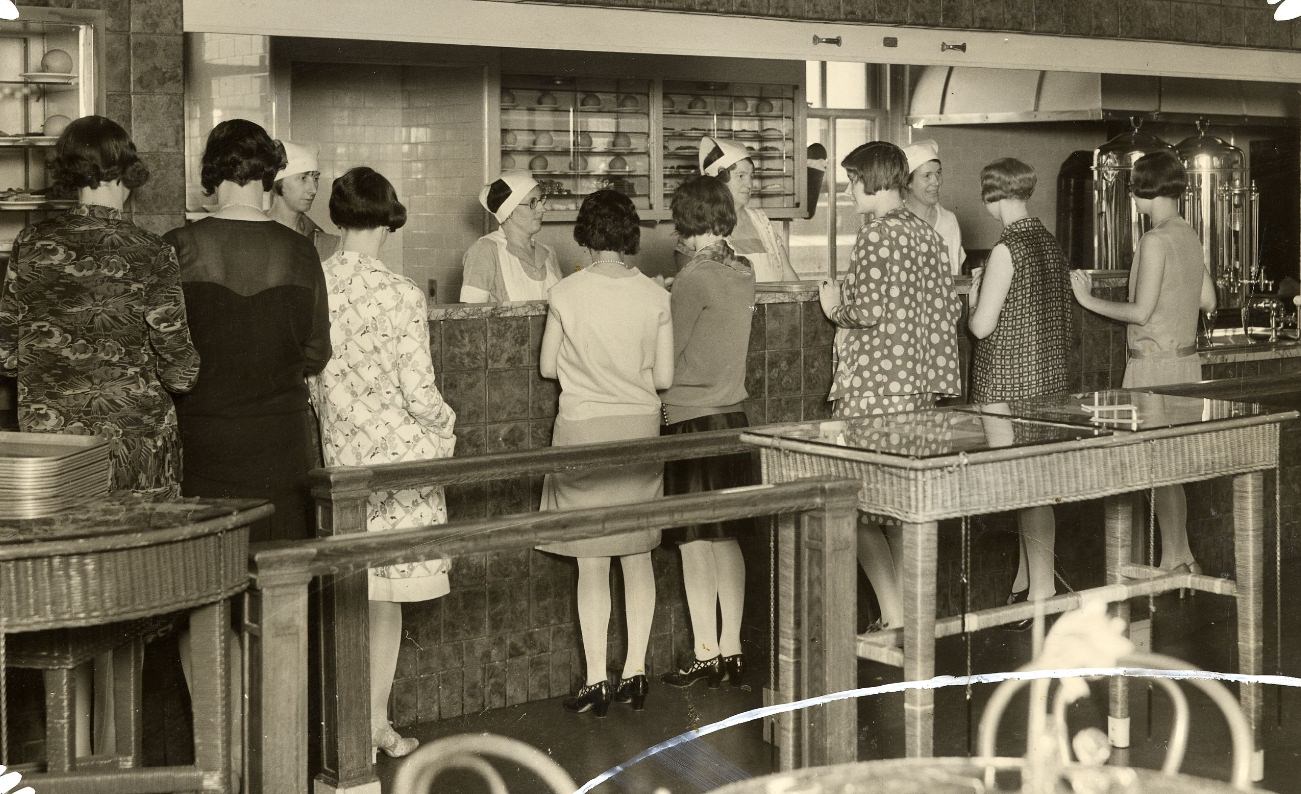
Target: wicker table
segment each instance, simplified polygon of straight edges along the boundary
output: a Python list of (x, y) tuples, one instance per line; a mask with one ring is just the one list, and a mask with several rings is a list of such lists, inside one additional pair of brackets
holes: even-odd
[[(196, 761), (193, 766), (138, 769), (55, 769), (44, 775), (29, 775), (26, 781), (43, 793), (87, 790), (149, 792), (229, 790), (230, 738), (227, 669), (230, 597), (245, 589), (247, 582), (247, 525), (271, 513), (272, 506), (251, 500), (197, 500), (151, 501), (124, 494), (93, 498), (50, 517), (20, 520), (0, 519), (0, 724), (4, 724), (4, 635), (34, 632), (89, 632), (107, 624), (145, 620), (153, 616), (189, 609), (195, 671), (192, 695)], [(46, 756), (67, 758), (72, 728), (65, 718), (71, 691), (65, 674), (45, 697), (54, 732)], [(119, 743), (139, 743), (139, 734), (119, 724)], [(131, 679), (117, 678), (138, 698), (138, 666)], [(7, 732), (0, 728), (0, 753), (8, 759)]]
[[(1277, 467), (1279, 423), (1298, 416), (1295, 411), (1275, 411), (1248, 404), (1132, 392), (1114, 391), (992, 406), (977, 406), (759, 428), (741, 437), (760, 447), (765, 482), (783, 482), (809, 476), (847, 476), (861, 481), (860, 509), (902, 521), (904, 532), (903, 569), (904, 620), (902, 653), (895, 646), (893, 631), (858, 639), (858, 656), (902, 667), (906, 681), (933, 678), (935, 638), (1031, 618), (1037, 605), (1021, 604), (936, 620), (937, 521), (943, 519), (1105, 497), (1107, 586), (1047, 599), (1039, 605), (1048, 614), (1072, 609), (1090, 597), (1115, 603), (1117, 613), (1128, 619), (1126, 599), (1184, 587), (1237, 597), (1239, 673), (1261, 673), (1264, 554), (1263, 471)], [(1194, 574), (1169, 574), (1132, 563), (1130, 500), (1120, 495), (1159, 486), (1210, 479), (1233, 475), (1235, 581)], [(934, 703), (932, 689), (911, 689), (905, 695), (906, 752), (911, 757), (931, 756)], [(1128, 746), (1128, 696), (1123, 676), (1112, 685), (1109, 725), (1113, 744)], [(1100, 426), (1090, 420), (1096, 404), (1136, 405), (1139, 423)], [(1259, 746), (1263, 702), (1259, 685), (1243, 685), (1240, 697)], [(1263, 775), (1263, 752), (1256, 750), (1253, 780)]]

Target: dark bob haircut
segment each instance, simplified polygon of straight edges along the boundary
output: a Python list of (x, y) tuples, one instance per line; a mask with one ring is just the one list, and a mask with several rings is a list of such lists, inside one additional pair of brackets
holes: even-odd
[(381, 174), (366, 166), (359, 166), (351, 169), (334, 181), (329, 202), (330, 220), (342, 229), (370, 229), (386, 226), (391, 233), (404, 226), (407, 219), (406, 207), (399, 201), (391, 183)]
[(861, 183), (866, 193), (870, 195), (881, 190), (890, 189), (902, 191), (908, 179), (909, 171), (906, 157), (901, 149), (894, 144), (884, 141), (870, 141), (852, 150), (841, 162), (851, 179)]
[(230, 181), (241, 186), (255, 180), (260, 181), (264, 191), (271, 189), (276, 174), (287, 162), (283, 145), (272, 139), (260, 125), (244, 119), (231, 119), (218, 124), (209, 134), (202, 157), (201, 184), (205, 195), (212, 195), (221, 182)]
[(1037, 174), (1032, 166), (1015, 158), (1007, 157), (989, 163), (981, 170), (981, 192), (982, 200), (987, 203), (994, 202), (1009, 198), (1025, 201), (1031, 199), (1037, 184)]
[(639, 251), (640, 233), (640, 219), (632, 200), (623, 193), (610, 189), (602, 189), (589, 194), (581, 204), (573, 233), (574, 240), (580, 245), (594, 251), (612, 251), (627, 255), (635, 254)]
[(133, 190), (145, 184), (150, 176), (148, 169), (139, 158), (135, 145), (125, 130), (115, 122), (102, 116), (92, 115), (77, 119), (68, 125), (58, 139), (51, 165), (51, 182), (60, 193), (73, 193), (82, 188), (98, 188), (102, 183), (120, 180), (123, 186)]
[(736, 209), (731, 193), (723, 182), (716, 178), (702, 175), (693, 177), (682, 183), (674, 192), (671, 202), (671, 209), (675, 232), (683, 239), (709, 233), (726, 236), (732, 233), (736, 223)]
[(1142, 156), (1134, 164), (1130, 181), (1130, 189), (1134, 196), (1145, 199), (1150, 199), (1158, 197), (1179, 198), (1184, 194), (1187, 183), (1186, 170), (1181, 161), (1171, 151), (1159, 150)]

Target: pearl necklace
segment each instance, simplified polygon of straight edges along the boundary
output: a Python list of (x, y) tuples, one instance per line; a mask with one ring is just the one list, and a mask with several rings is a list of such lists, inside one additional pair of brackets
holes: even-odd
[(592, 262), (592, 266), (604, 264), (609, 265), (618, 265), (626, 269), (632, 269), (632, 267), (619, 259), (594, 259)]

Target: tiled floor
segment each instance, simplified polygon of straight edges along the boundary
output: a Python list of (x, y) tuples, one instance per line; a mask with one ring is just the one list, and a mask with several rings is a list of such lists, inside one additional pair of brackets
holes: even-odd
[[(567, 770), (579, 785), (659, 742), (760, 705), (759, 687), (767, 670), (755, 672), (756, 691), (707, 690), (702, 683), (686, 691), (653, 687), (645, 712), (636, 713), (615, 704), (606, 718), (564, 713), (558, 699), (487, 711), (475, 715), (417, 726), (412, 732), (424, 741), (465, 732), (491, 732), (522, 739), (544, 750)], [(729, 782), (772, 771), (772, 761), (757, 721), (681, 744), (634, 765), (594, 789), (597, 793), (662, 791), (680, 794), (708, 791)], [(1228, 600), (1201, 595), (1181, 601), (1171, 594), (1157, 600), (1156, 649), (1213, 670), (1236, 670), (1234, 618)], [(1266, 788), (1279, 792), (1301, 791), (1301, 699), (1291, 692), (1286, 693), (1281, 723), (1276, 689), (1266, 694)], [(1188, 689), (1192, 709), (1191, 732), (1184, 773), (1228, 779), (1229, 735), (1213, 705)], [(903, 755), (902, 695), (888, 695), (859, 701), (859, 759), (868, 760)], [(1147, 768), (1161, 765), (1170, 714), (1162, 695), (1137, 682), (1131, 687), (1134, 747), (1123, 762)], [(936, 754), (965, 756), (968, 751), (968, 706), (964, 690), (957, 686), (937, 694)], [(1016, 668), (1029, 657), (1029, 632), (983, 631), (973, 642), (973, 667), (976, 672)], [(1005, 719), (999, 745), (1005, 754), (1019, 754), (1024, 746), (1024, 699), (1014, 702)], [(1093, 724), (1105, 729), (1106, 685), (1094, 684), (1094, 699), (1074, 708), (1071, 725)], [(951, 638), (940, 643), (938, 673), (964, 673), (965, 649), (961, 638)], [(441, 779), (436, 791), (487, 792), (474, 777), (452, 774)], [(860, 662), (861, 685), (899, 681), (898, 671)], [(516, 770), (502, 768), (512, 791), (539, 791), (542, 787)], [(972, 731), (992, 686), (973, 687), (970, 714)], [(1298, 617), (1289, 615), (1285, 651), (1294, 655), (1298, 647)], [(384, 759), (379, 769), (387, 791), (398, 762)], [(1267, 672), (1275, 671), (1272, 624), (1265, 657)], [(1146, 610), (1146, 601), (1135, 602), (1135, 614)], [(1298, 672), (1294, 664), (1285, 664), (1285, 671)]]

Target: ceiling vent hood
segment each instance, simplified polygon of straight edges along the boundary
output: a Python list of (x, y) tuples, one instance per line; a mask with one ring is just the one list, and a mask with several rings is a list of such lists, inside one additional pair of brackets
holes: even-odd
[(944, 66), (924, 66), (914, 85), (908, 122), (914, 126), (1097, 120), (1134, 117), (1167, 121), (1187, 121), (1203, 118), (1222, 123), (1301, 124), (1301, 102), (1295, 85), (1259, 82)]

